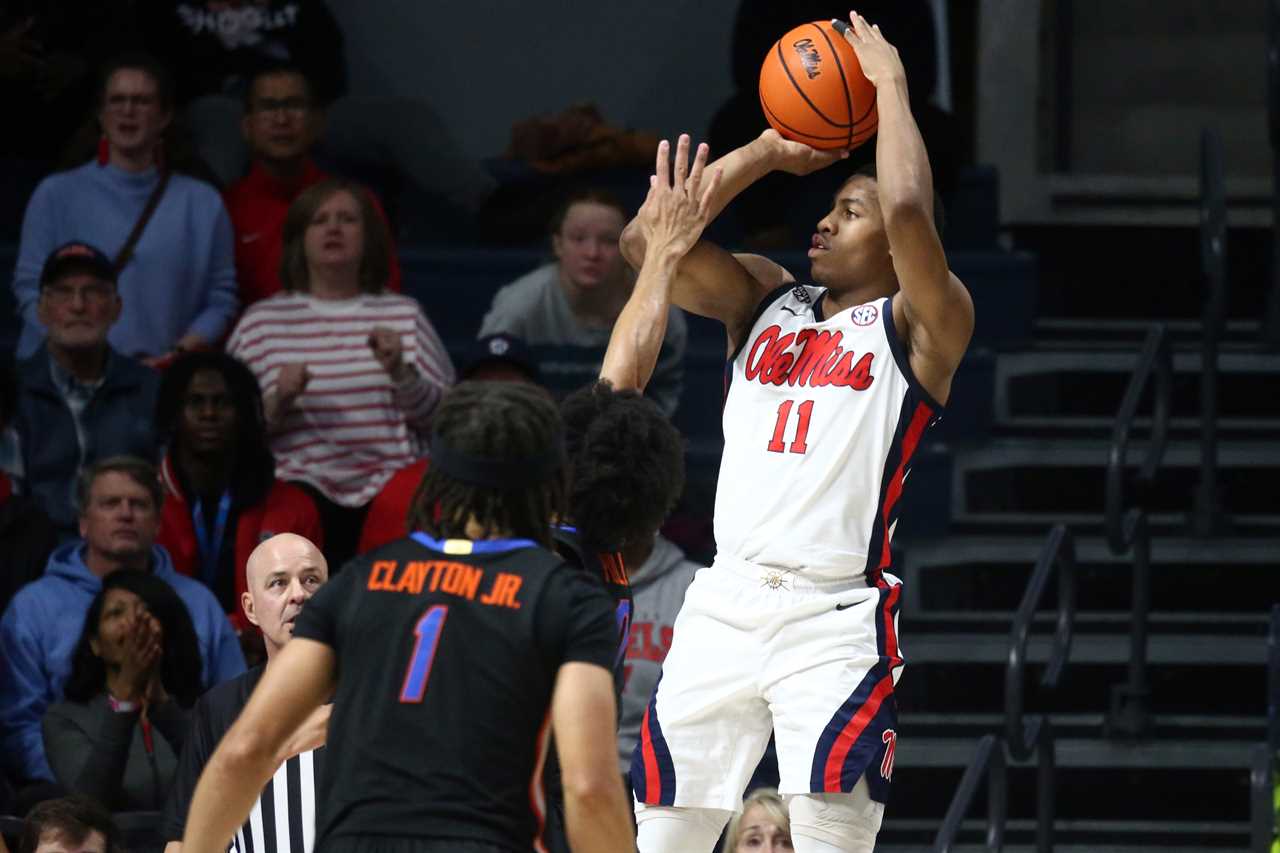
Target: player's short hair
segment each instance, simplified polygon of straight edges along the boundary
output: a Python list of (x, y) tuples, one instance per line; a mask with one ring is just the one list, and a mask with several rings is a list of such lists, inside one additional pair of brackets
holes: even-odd
[(105, 107), (107, 86), (114, 74), (122, 70), (132, 70), (141, 71), (151, 78), (156, 88), (158, 106), (165, 112), (171, 112), (174, 104), (174, 84), (172, 75), (166, 66), (152, 55), (139, 51), (130, 51), (113, 56), (99, 71), (97, 96), (99, 108)]
[[(940, 196), (935, 190), (933, 194), (933, 200), (932, 211), (935, 228), (940, 239), (945, 235), (946, 219), (945, 209)], [(870, 162), (860, 166), (851, 173), (841, 185), (841, 189), (851, 181), (860, 177), (878, 181), (876, 163)]]
[[(423, 529), (436, 538), (466, 538), (467, 521), (472, 518), (488, 531), (500, 531), (512, 537), (531, 539), (549, 548), (551, 541), (550, 522), (565, 515), (568, 467), (563, 461), (563, 426), (557, 407), (544, 390), (525, 382), (461, 382), (445, 397), (433, 416), (432, 436), (433, 458), (411, 505), (409, 520), (410, 529)], [(440, 448), (447, 448), (451, 456), (487, 464), (518, 463), (523, 460), (554, 459), (545, 476), (529, 484), (482, 485), (446, 471)]]
[(733, 853), (739, 843), (742, 826), (742, 820), (748, 809), (755, 805), (761, 807), (784, 831), (790, 838), (790, 821), (786, 804), (775, 788), (756, 788), (744, 799), (742, 811), (735, 813), (728, 824), (721, 853)]
[(83, 795), (74, 795), (63, 798), (43, 801), (32, 808), (26, 817), (24, 828), (17, 847), (17, 853), (35, 853), (43, 836), (53, 833), (74, 845), (82, 844), (95, 831), (102, 834), (106, 842), (106, 853), (122, 853), (120, 834), (109, 812), (93, 800)]
[(283, 249), (279, 274), (284, 291), (309, 293), (309, 268), (305, 251), (305, 235), (317, 210), (333, 196), (345, 191), (355, 199), (361, 212), (363, 231), (363, 251), (358, 272), (360, 291), (368, 293), (380, 293), (385, 290), (390, 277), (391, 238), (387, 226), (375, 207), (369, 190), (357, 182), (332, 177), (305, 189), (289, 207), (283, 229)]
[(653, 401), (634, 390), (616, 390), (606, 381), (599, 381), (571, 393), (561, 404), (571, 471), (569, 514), (585, 544), (597, 550), (612, 551), (653, 536), (677, 502), (685, 484), (684, 455), (681, 437)]
[(159, 512), (163, 499), (163, 494), (156, 467), (149, 462), (138, 457), (123, 455), (118, 455), (103, 459), (83, 469), (77, 479), (75, 500), (78, 512), (83, 516), (88, 507), (92, 488), (98, 478), (109, 473), (121, 473), (146, 489), (152, 498), (154, 509)]

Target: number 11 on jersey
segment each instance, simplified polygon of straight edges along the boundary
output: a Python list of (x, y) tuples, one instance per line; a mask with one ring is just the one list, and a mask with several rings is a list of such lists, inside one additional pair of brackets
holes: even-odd
[[(805, 400), (796, 408), (798, 420), (794, 438), (790, 445), (789, 452), (801, 455), (807, 453), (807, 437), (814, 404), (814, 400)], [(769, 452), (783, 453), (786, 448), (784, 439), (794, 401), (786, 400), (779, 406), (777, 418), (771, 439), (766, 447)]]

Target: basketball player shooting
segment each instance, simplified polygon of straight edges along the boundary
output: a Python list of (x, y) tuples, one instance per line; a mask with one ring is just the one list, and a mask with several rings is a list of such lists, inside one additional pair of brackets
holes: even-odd
[(779, 760), (780, 790), (789, 800), (793, 843), (799, 853), (873, 850), (888, 792), (898, 731), (894, 687), (904, 662), (896, 633), (901, 583), (892, 573), (891, 545), (902, 490), (923, 432), (937, 420), (974, 327), (970, 294), (948, 267), (937, 229), (930, 166), (908, 100), (902, 61), (876, 28), (852, 12), (845, 34), (876, 93), (879, 121), (875, 166), (850, 176), (817, 226), (809, 253), (813, 285), (799, 285), (788, 271), (761, 256), (735, 255), (698, 238), (707, 221), (750, 184), (775, 168), (802, 175), (841, 159), (769, 132), (707, 167), (704, 145), (688, 167), (689, 139), (681, 136), (670, 171), (668, 143), (660, 145), (650, 195), (623, 235), (623, 252), (641, 274), (611, 338), (603, 374), (619, 387), (642, 387), (653, 368), (669, 303), (722, 321), (727, 329), (730, 371), (723, 417), (725, 444), (715, 506), (716, 559), (688, 589), (658, 689), (647, 711), (632, 768), (640, 853), (710, 850), (774, 732)]

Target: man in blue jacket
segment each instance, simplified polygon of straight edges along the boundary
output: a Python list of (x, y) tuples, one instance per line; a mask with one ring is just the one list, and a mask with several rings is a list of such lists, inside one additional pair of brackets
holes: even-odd
[(153, 418), (159, 378), (154, 371), (108, 345), (108, 333), (123, 310), (112, 262), (99, 249), (84, 243), (72, 242), (56, 248), (45, 261), (40, 278), (38, 314), (48, 334), (32, 356), (18, 364), (18, 397), (12, 425), (18, 437), (24, 488), (48, 514), (62, 536), (74, 536), (77, 520), (74, 493), (79, 470), (99, 459), (122, 454), (154, 460), (158, 450)]
[(93, 465), (81, 478), (77, 497), (80, 508), (79, 529), (83, 540), (63, 545), (53, 552), (43, 577), (20, 589), (0, 619), (0, 753), (6, 770), (15, 780), (52, 780), (52, 774), (45, 757), (40, 724), (47, 706), (60, 699), (87, 610), (105, 575), (117, 570), (148, 571), (170, 584), (188, 607), (199, 641), (206, 689), (245, 671), (244, 659), (234, 631), (213, 594), (199, 582), (176, 573), (164, 548), (153, 545), (159, 526), (160, 487), (155, 468), (143, 460), (115, 456)]

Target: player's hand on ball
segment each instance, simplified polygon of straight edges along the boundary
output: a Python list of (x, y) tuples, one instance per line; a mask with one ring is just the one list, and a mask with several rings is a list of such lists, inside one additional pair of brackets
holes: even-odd
[(905, 81), (905, 70), (896, 48), (885, 39), (877, 25), (871, 25), (860, 14), (850, 11), (850, 26), (842, 28), (844, 37), (853, 47), (863, 74), (878, 89), (884, 82)]
[(721, 170), (705, 171), (710, 148), (705, 143), (699, 145), (691, 166), (689, 160), (690, 137), (683, 133), (678, 140), (673, 164), (669, 163), (670, 145), (665, 139), (658, 146), (654, 175), (650, 179), (650, 190), (638, 214), (638, 220), (645, 236), (649, 250), (682, 257), (695, 245), (710, 218), (711, 201), (721, 181)]
[(304, 363), (288, 363), (281, 366), (276, 383), (276, 393), (281, 400), (289, 401), (294, 399), (304, 392), (310, 378), (310, 371)]
[(848, 157), (848, 150), (822, 151), (800, 142), (786, 139), (775, 130), (771, 128), (762, 133), (760, 139), (766, 142), (772, 151), (774, 168), (798, 176), (806, 175), (823, 168)]

